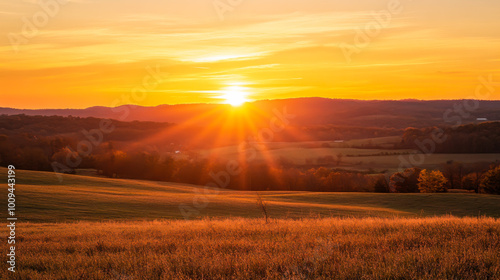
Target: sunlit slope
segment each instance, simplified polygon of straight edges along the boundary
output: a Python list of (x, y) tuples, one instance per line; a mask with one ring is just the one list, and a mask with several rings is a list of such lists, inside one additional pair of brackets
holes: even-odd
[[(179, 206), (188, 205), (199, 212), (189, 218), (214, 217), (263, 217), (263, 212), (257, 201), (256, 192), (241, 192), (222, 190), (217, 194), (205, 194), (202, 187), (184, 184), (131, 180), (112, 179), (73, 175), (64, 175), (61, 183), (55, 173), (17, 170), (17, 216), (20, 220), (36, 222), (55, 222), (81, 220), (121, 220), (184, 219)], [(296, 192), (262, 192), (261, 195), (266, 205), (269, 215), (274, 218), (292, 218), (318, 216), (364, 217), (368, 216), (389, 217), (395, 216), (440, 215), (450, 214), (460, 216), (472, 216), (483, 215), (500, 217), (500, 196), (465, 194), (382, 194), (360, 193), (318, 193)], [(192, 200), (198, 195), (201, 203), (208, 202), (206, 207), (195, 207)], [(4, 188), (0, 188), (0, 196), (6, 198), (6, 183)], [(0, 173), (6, 179), (6, 169), (1, 167)]]

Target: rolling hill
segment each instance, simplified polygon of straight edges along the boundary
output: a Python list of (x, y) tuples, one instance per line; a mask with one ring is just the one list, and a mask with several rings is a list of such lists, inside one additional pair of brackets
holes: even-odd
[[(161, 182), (114, 179), (76, 175), (64, 175), (61, 183), (55, 173), (17, 170), (16, 177), (17, 215), (20, 221), (39, 222), (66, 222), (82, 220), (92, 221), (115, 220), (141, 220), (184, 219), (179, 206), (184, 204), (184, 209), (195, 209), (197, 214), (189, 215), (190, 220), (206, 217), (222, 218), (227, 217), (259, 218), (264, 216), (256, 192), (245, 192), (222, 190), (215, 195), (212, 190), (208, 195), (201, 186)], [(468, 194), (394, 194), (346, 193), (280, 192), (259, 192), (271, 218), (344, 217), (392, 217), (397, 216), (408, 217), (446, 215), (451, 214), (459, 217), (484, 215), (494, 217), (500, 217), (500, 196)], [(0, 168), (0, 173), (5, 179), (7, 172), (5, 168)], [(6, 188), (1, 188), (0, 195), (6, 197)]]
[[(463, 106), (464, 100), (436, 100), (432, 101), (402, 100), (397, 101), (389, 100), (374, 101), (318, 98), (299, 98), (295, 99), (267, 100), (256, 101), (245, 105), (256, 114), (251, 114), (255, 118), (272, 115), (274, 110), (281, 110), (286, 107), (286, 111), (295, 116), (293, 123), (297, 125), (323, 125), (328, 124), (342, 126), (404, 128), (411, 126), (420, 127), (455, 124), (454, 119), (460, 114), (454, 111), (457, 107)], [(36, 115), (50, 115), (106, 118), (127, 121), (147, 121), (177, 123), (184, 123), (195, 118), (200, 125), (212, 123), (227, 114), (228, 105), (214, 104), (181, 104), (179, 105), (162, 105), (154, 107), (145, 107), (133, 105), (126, 105), (114, 108), (106, 107), (93, 107), (85, 109), (51, 109), (31, 110), (8, 108), (0, 108), (0, 114), (13, 115), (17, 114)], [(464, 123), (475, 122), (477, 118), (485, 118), (489, 120), (500, 120), (500, 101), (479, 101), (477, 109), (470, 111), (465, 115), (460, 115)], [(451, 111), (445, 119), (444, 114), (448, 111)]]

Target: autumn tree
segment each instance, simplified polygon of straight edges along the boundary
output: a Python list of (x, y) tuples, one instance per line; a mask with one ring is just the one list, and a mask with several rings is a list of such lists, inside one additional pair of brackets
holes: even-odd
[(446, 192), (446, 189), (445, 185), (448, 181), (445, 177), (441, 171), (437, 170), (433, 171), (424, 170), (421, 171), (418, 181), (418, 187), (419, 191), (423, 193), (427, 193)]
[(500, 166), (499, 166), (488, 171), (483, 177), (481, 183), (481, 189), (485, 192), (491, 194), (500, 194)]

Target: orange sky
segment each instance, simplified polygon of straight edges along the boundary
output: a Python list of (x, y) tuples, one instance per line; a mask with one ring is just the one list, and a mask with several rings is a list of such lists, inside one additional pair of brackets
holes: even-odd
[[(213, 5), (224, 7), (229, 0), (142, 0), (67, 0), (42, 0), (51, 4), (45, 10), (34, 1), (0, 0), (0, 33), (0, 107), (33, 108), (83, 108), (93, 106), (115, 106), (128, 103), (150, 106), (165, 104), (209, 102), (224, 102), (219, 98), (228, 94), (224, 89), (238, 87), (244, 90), (249, 100), (313, 96), (336, 98), (379, 99), (454, 99), (471, 97), (480, 76), (492, 74), (500, 81), (500, 0), (417, 0), (377, 0), (355, 1), (325, 0), (243, 0), (220, 17)], [(374, 14), (391, 13), (390, 23), (363, 32), (367, 45), (358, 44), (349, 61), (342, 50), (342, 46), (353, 46), (357, 32), (374, 23)], [(26, 23), (33, 24), (33, 14), (39, 22), (35, 36)], [(161, 83), (156, 84), (156, 79), (152, 69), (161, 70)], [(489, 99), (500, 99), (499, 94)], [(132, 94), (134, 90), (143, 95)]]

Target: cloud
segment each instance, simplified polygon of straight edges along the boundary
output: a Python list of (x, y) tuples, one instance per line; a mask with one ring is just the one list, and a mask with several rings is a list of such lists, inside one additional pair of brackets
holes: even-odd
[[(0, 36), (0, 81), (13, 93), (26, 97), (48, 92), (69, 93), (82, 99), (86, 98), (85, 92), (99, 92), (111, 95), (128, 89), (132, 80), (139, 80), (146, 64), (161, 64), (168, 68), (170, 74), (169, 83), (156, 91), (166, 94), (175, 92), (216, 91), (230, 81), (246, 82), (262, 97), (296, 95), (373, 96), (380, 93), (395, 97), (403, 92), (407, 97), (444, 96), (450, 92), (466, 94), (467, 82), (486, 71), (497, 72), (500, 67), (497, 57), (500, 46), (500, 34), (496, 33), (500, 24), (495, 20), (487, 24), (494, 16), (491, 11), (471, 11), (470, 17), (460, 17), (441, 4), (424, 0), (412, 3), (386, 27), (348, 64), (339, 47), (340, 43), (354, 44), (358, 31), (374, 20), (373, 12), (384, 8), (387, 1), (371, 1), (351, 3), (335, 0), (287, 1), (286, 7), (271, 1), (247, 1), (232, 12), (225, 21), (220, 22), (209, 0), (164, 1), (150, 0), (140, 2), (129, 0), (86, 1), (82, 0), (67, 6), (15, 55), (6, 36)], [(5, 20), (0, 29), (3, 33), (20, 32), (22, 25), (22, 16), (30, 16), (37, 8), (33, 1), (26, 2), (0, 0), (0, 14)], [(465, 7), (458, 3), (456, 9), (466, 13)]]

